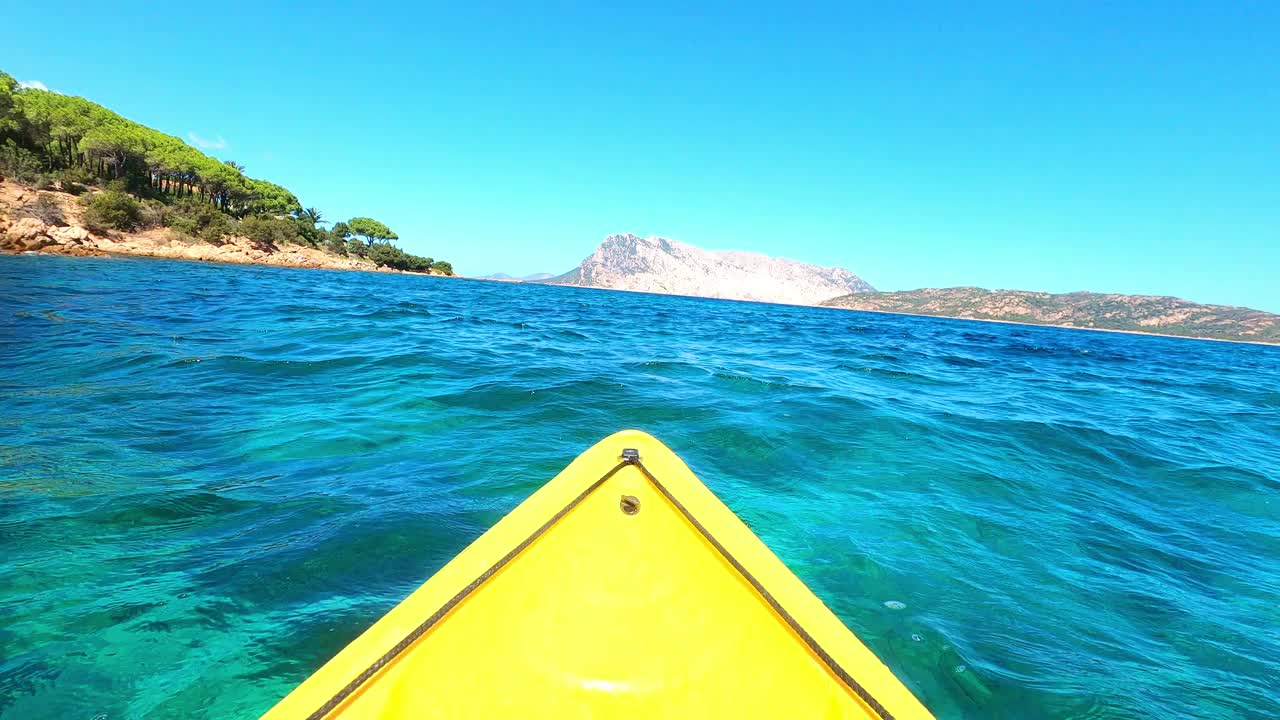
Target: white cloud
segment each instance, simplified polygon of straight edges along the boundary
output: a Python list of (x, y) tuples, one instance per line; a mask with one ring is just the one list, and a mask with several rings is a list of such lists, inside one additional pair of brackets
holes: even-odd
[(228, 143), (223, 137), (218, 136), (216, 140), (204, 138), (198, 135), (194, 132), (189, 132), (188, 137), (192, 142), (201, 148), (206, 149), (223, 149), (227, 147)]
[(49, 89), (43, 82), (36, 80), (30, 80), (26, 81), (18, 81), (19, 88), (28, 89), (35, 89), (43, 91), (49, 91)]

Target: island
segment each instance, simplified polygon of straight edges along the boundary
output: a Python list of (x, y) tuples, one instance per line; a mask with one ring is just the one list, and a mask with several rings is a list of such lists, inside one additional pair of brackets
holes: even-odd
[(1242, 307), (1202, 304), (1174, 297), (1087, 292), (1053, 293), (1012, 290), (990, 290), (974, 287), (953, 287), (903, 291), (848, 294), (822, 302), (823, 306), (843, 309), (1055, 326), (1082, 329), (1169, 335), (1207, 339), (1280, 344), (1280, 315)]
[(90, 255), (115, 253), (250, 264), (454, 275), (450, 262), (407, 253), (393, 243), (400, 237), (380, 220), (363, 216), (329, 224), (319, 209), (303, 206), (294, 194), (278, 184), (246, 175), (243, 165), (210, 157), (183, 140), (132, 121), (86, 99), (19, 85), (13, 77), (0, 71), (0, 251)]

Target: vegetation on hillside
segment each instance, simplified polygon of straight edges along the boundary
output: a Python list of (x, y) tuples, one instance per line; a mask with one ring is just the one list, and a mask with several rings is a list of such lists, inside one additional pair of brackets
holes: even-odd
[(893, 292), (854, 293), (825, 301), (821, 305), (849, 309), (1065, 326), (1070, 327), (1153, 333), (1226, 340), (1280, 343), (1280, 316), (1248, 308), (1200, 304), (1172, 297), (1077, 292), (1060, 294), (1011, 290), (989, 290), (971, 287), (957, 287)]
[(133, 230), (149, 226), (164, 226), (191, 237), (214, 243), (233, 233), (273, 246), (291, 243), (319, 248), (336, 255), (356, 255), (395, 269), (452, 274), (451, 264), (407, 253), (392, 244), (399, 236), (382, 222), (366, 217), (356, 217), (327, 229), (321, 211), (303, 207), (295, 195), (282, 186), (246, 175), (242, 164), (214, 159), (178, 138), (141, 125), (85, 99), (32, 88), (21, 88), (13, 77), (0, 70), (0, 179), (9, 178), (44, 189), (58, 189), (81, 196), (90, 185), (104, 186), (106, 191), (83, 196), (85, 221), (93, 231)]

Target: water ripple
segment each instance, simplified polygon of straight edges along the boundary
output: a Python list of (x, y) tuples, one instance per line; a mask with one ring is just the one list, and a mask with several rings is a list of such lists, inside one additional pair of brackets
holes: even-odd
[(430, 278), (136, 260), (0, 257), (0, 613), (0, 717), (254, 718), (588, 445), (619, 427), (641, 427), (664, 439), (942, 718), (1280, 717), (1274, 685), (1280, 674), (1280, 565), (1280, 349), (890, 315)]

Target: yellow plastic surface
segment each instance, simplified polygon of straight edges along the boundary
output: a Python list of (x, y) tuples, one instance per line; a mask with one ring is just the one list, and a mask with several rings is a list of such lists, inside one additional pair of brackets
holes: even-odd
[[(760, 595), (635, 467), (628, 466), (613, 476), (479, 588), (329, 716), (333, 718), (877, 718), (830, 670)], [(642, 431), (623, 431), (601, 441), (510, 513), (268, 712), (267, 720), (303, 719), (618, 463), (623, 448), (637, 448), (644, 464), (850, 675), (899, 720), (933, 717), (893, 675), (669, 449)], [(638, 498), (641, 510), (630, 516), (619, 509), (624, 494)]]

